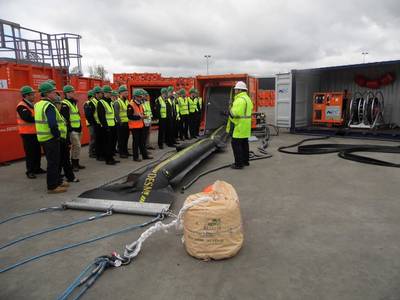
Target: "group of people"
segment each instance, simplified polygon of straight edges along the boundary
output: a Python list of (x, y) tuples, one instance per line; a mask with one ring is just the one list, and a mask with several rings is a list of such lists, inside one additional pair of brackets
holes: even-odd
[[(122, 85), (114, 92), (110, 86), (106, 85), (102, 87), (97, 86), (88, 92), (88, 98), (84, 105), (84, 112), (90, 137), (89, 150), (89, 156), (110, 165), (114, 165), (121, 161), (115, 159), (117, 154), (121, 158), (127, 158), (132, 155), (135, 161), (141, 161), (140, 154), (143, 159), (153, 159), (148, 150), (154, 150), (149, 141), (152, 121), (158, 120), (158, 147), (163, 150), (164, 144), (170, 147), (176, 147), (178, 139), (183, 140), (198, 137), (201, 117), (202, 101), (196, 89), (192, 88), (187, 97), (184, 89), (175, 92), (172, 86), (161, 89), (161, 95), (151, 104), (149, 92), (140, 88), (134, 90), (130, 101), (127, 86)], [(41, 148), (43, 148), (47, 161), (47, 188), (49, 193), (60, 193), (66, 191), (70, 182), (79, 182), (74, 173), (86, 168), (80, 164), (82, 124), (81, 113), (78, 107), (74, 88), (70, 85), (63, 86), (63, 95), (58, 94), (54, 81), (50, 80), (39, 85), (40, 101), (34, 104), (35, 92), (29, 85), (21, 88), (22, 99), (17, 106), (17, 119), (19, 131), (22, 139), (26, 156), (26, 174), (28, 178), (33, 179), (39, 174), (46, 173), (40, 166), (41, 158)], [(130, 133), (132, 133), (132, 154), (128, 153), (128, 144)]]

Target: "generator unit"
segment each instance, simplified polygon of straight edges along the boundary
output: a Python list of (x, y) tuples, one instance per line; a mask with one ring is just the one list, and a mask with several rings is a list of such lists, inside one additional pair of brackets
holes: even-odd
[(335, 126), (344, 126), (346, 117), (347, 97), (347, 91), (343, 92), (326, 92), (314, 93), (313, 98), (313, 110), (312, 121), (313, 125), (322, 125), (330, 127)]

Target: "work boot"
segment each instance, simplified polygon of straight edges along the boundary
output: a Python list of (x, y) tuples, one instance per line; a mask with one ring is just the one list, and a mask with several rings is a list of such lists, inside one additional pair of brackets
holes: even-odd
[(69, 187), (71, 185), (67, 182), (69, 181), (64, 181), (58, 186), (65, 188)]
[(115, 160), (109, 160), (111, 161), (107, 161), (106, 164), (107, 165), (115, 165), (116, 164)]
[(232, 169), (243, 169), (243, 166), (239, 165), (236, 165), (234, 162), (231, 166)]
[(139, 158), (133, 158), (133, 160), (137, 162), (141, 162), (143, 160)]
[(142, 158), (145, 160), (153, 159), (155, 157), (148, 155)]
[(50, 194), (62, 193), (67, 191), (68, 190), (64, 187), (59, 186), (54, 189), (49, 189), (48, 192)]
[(37, 178), (35, 174), (31, 172), (27, 172), (26, 174), (27, 178), (32, 179), (33, 179)]
[(155, 150), (155, 147), (151, 146), (147, 146), (146, 148), (150, 150)]
[(79, 172), (78, 160), (74, 159), (71, 159), (72, 169), (74, 172)]
[(77, 161), (77, 165), (79, 169), (85, 169), (85, 166), (79, 164), (79, 158)]
[(72, 179), (74, 180), (68, 180), (66, 181), (71, 182), (76, 183), (81, 181), (77, 178)]
[(33, 173), (38, 174), (43, 174), (47, 173), (46, 170), (45, 170), (41, 168), (38, 169), (38, 170)]

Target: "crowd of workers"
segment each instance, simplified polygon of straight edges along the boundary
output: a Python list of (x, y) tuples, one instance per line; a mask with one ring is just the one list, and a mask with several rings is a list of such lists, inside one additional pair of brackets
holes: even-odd
[[(175, 93), (173, 86), (161, 89), (161, 95), (151, 103), (149, 94), (146, 90), (138, 88), (134, 90), (130, 101), (127, 86), (122, 85), (114, 92), (110, 86), (106, 85), (102, 87), (97, 86), (88, 92), (88, 98), (84, 105), (84, 113), (88, 130), (90, 135), (89, 156), (110, 165), (114, 165), (121, 162), (114, 157), (125, 159), (132, 155), (134, 161), (141, 161), (140, 155), (143, 159), (153, 159), (148, 150), (155, 150), (150, 144), (150, 128), (153, 121), (158, 120), (158, 146), (161, 150), (165, 146), (174, 147), (181, 141), (198, 137), (202, 110), (202, 99), (195, 88), (190, 89), (188, 97), (184, 88)], [(70, 85), (63, 86), (63, 95), (58, 94), (54, 81), (50, 80), (39, 85), (40, 101), (34, 104), (35, 92), (30, 86), (23, 86), (20, 91), (23, 99), (17, 104), (17, 121), (26, 156), (26, 174), (28, 178), (35, 179), (37, 174), (46, 173), (40, 166), (41, 156), (41, 148), (43, 148), (47, 162), (47, 188), (49, 193), (58, 193), (65, 192), (70, 182), (80, 182), (75, 173), (84, 168), (80, 163), (82, 125), (82, 113), (78, 107), (74, 88)], [(128, 152), (128, 144), (130, 133), (132, 134), (132, 154)]]

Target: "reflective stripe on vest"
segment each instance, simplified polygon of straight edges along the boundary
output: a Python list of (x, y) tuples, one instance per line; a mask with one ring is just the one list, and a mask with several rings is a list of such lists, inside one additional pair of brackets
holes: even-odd
[[(17, 113), (17, 121), (19, 134), (36, 134), (36, 130), (35, 123), (33, 122), (27, 122), (21, 118), (18, 112)], [(17, 106), (22, 106), (30, 111), (32, 116), (34, 116), (34, 109), (33, 109), (27, 104), (23, 101), (20, 101)]]
[(191, 99), (193, 98), (188, 97), (187, 99), (189, 106), (189, 113), (194, 113), (198, 111), (197, 108), (197, 98)]
[(142, 105), (143, 107), (144, 115), (149, 118), (152, 118), (152, 113), (151, 106), (149, 101), (145, 101)]
[(127, 114), (127, 107), (129, 104), (124, 100), (120, 98), (118, 98), (117, 101), (119, 105), (119, 116), (121, 120), (122, 123), (125, 123), (129, 121)]
[(65, 104), (69, 107), (70, 124), (72, 128), (77, 128), (81, 127), (81, 119), (80, 117), (79, 110), (76, 104), (71, 103), (68, 99), (65, 99), (61, 102)]
[(179, 97), (178, 99), (180, 115), (187, 115), (189, 114), (189, 110), (188, 103), (187, 99), (182, 97)]
[[(144, 123), (142, 119), (138, 120), (129, 120), (129, 122), (128, 124), (130, 129), (135, 129), (142, 128), (144, 127)], [(144, 114), (143, 107), (140, 105), (136, 104), (136, 102), (132, 101), (131, 100), (130, 104), (134, 111), (134, 114), (143, 116)]]
[(167, 117), (166, 104), (164, 99), (160, 96), (158, 99), (160, 104), (160, 118), (165, 119)]
[(105, 110), (105, 115), (107, 123), (107, 125), (111, 127), (115, 126), (115, 118), (113, 106), (107, 103), (105, 100), (101, 99), (99, 102), (102, 104)]
[(94, 97), (93, 97), (88, 101), (90, 102), (94, 105), (95, 109), (93, 113), (93, 116), (97, 124), (100, 124), (99, 118), (98, 117), (97, 108), (99, 100), (98, 100)]
[(56, 114), (56, 119), (59, 131), (62, 138), (66, 139), (67, 133), (67, 129), (66, 124), (64, 119), (57, 109), (54, 104), (49, 101), (45, 100), (41, 100), (35, 104), (35, 123), (38, 141), (41, 142), (46, 142), (54, 137), (49, 127), (47, 118), (46, 114), (46, 110), (49, 106), (53, 106)]

